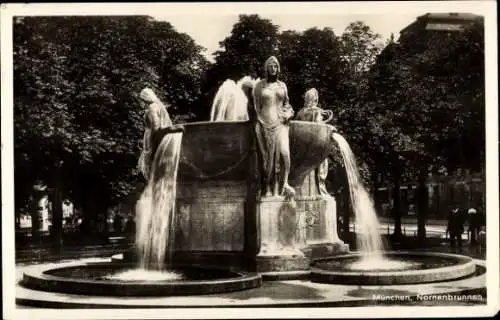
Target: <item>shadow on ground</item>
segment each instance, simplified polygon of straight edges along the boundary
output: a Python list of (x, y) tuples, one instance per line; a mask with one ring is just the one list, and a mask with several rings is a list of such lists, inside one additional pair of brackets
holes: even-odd
[(292, 300), (297, 299), (320, 300), (325, 300), (324, 296), (320, 294), (321, 290), (312, 288), (306, 285), (283, 283), (270, 281), (268, 282), (264, 282), (260, 288), (258, 288), (242, 291), (223, 294), (217, 294), (218, 297), (224, 298), (244, 300), (266, 297), (273, 300)]
[(359, 287), (357, 289), (351, 290), (346, 293), (347, 296), (359, 298), (372, 298), (375, 296), (382, 296), (399, 297), (414, 296), (419, 293), (414, 291), (400, 290), (387, 288), (377, 288), (371, 289)]

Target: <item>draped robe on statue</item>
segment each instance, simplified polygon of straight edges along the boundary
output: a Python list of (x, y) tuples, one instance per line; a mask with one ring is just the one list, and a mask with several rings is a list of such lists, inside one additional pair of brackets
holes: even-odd
[(150, 89), (145, 89), (141, 92), (140, 96), (143, 100), (150, 103), (145, 114), (145, 129), (143, 139), (143, 149), (139, 159), (139, 163), (138, 166), (146, 179), (149, 179), (149, 175), (151, 170), (152, 153), (153, 141), (152, 141), (154, 133), (160, 129), (172, 126), (172, 122), (165, 106)]

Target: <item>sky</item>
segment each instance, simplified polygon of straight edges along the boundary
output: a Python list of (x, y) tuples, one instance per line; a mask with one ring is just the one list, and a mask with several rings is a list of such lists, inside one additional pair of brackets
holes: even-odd
[[(380, 34), (384, 43), (393, 32), (396, 39), (399, 37), (399, 31), (416, 20), (417, 17), (426, 13), (426, 11), (415, 12), (393, 15), (390, 16), (377, 14), (358, 14), (336, 15), (324, 14), (320, 15), (290, 14), (258, 14), (262, 18), (269, 19), (275, 24), (280, 26), (280, 31), (293, 30), (301, 32), (313, 27), (317, 27), (321, 29), (325, 27), (330, 27), (336, 35), (341, 35), (349, 23), (360, 20), (372, 28), (373, 31)], [(204, 15), (196, 16), (196, 24), (192, 20), (183, 15), (167, 14), (152, 15), (156, 20), (167, 21), (171, 23), (178, 32), (187, 33), (200, 45), (207, 49), (205, 55), (212, 61), (212, 53), (219, 49), (219, 42), (230, 35), (233, 26), (238, 20), (238, 14), (210, 15)]]
[(307, 2), (248, 2), (232, 3), (228, 2), (196, 3), (177, 5), (137, 8), (137, 10), (148, 14), (158, 20), (168, 21), (180, 32), (189, 34), (197, 43), (207, 49), (205, 53), (209, 59), (214, 51), (219, 50), (219, 42), (230, 35), (232, 27), (238, 20), (238, 14), (257, 14), (262, 18), (268, 19), (280, 27), (280, 31), (293, 30), (301, 32), (312, 27), (322, 28), (327, 27), (331, 28), (337, 35), (341, 35), (349, 23), (360, 20), (371, 27), (373, 31), (380, 34), (385, 42), (393, 32), (396, 39), (403, 28), (415, 21), (417, 17), (427, 13), (448, 12), (463, 12), (481, 14), (485, 14), (485, 8), (481, 8), (476, 1), (385, 1), (357, 2), (353, 1), (335, 2)]

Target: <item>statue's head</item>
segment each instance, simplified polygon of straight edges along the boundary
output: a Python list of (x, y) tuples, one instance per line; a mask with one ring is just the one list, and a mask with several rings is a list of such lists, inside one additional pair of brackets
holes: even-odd
[(153, 91), (153, 90), (149, 88), (144, 88), (140, 93), (140, 97), (143, 101), (151, 103), (154, 102), (158, 101), (158, 99), (156, 95)]
[(319, 95), (317, 89), (313, 88), (311, 89), (309, 89), (305, 94), (304, 99), (305, 103), (304, 106), (306, 107), (310, 107), (317, 106), (319, 99)]
[(265, 77), (267, 78), (272, 77), (276, 77), (279, 75), (280, 71), (280, 65), (278, 59), (274, 56), (270, 56), (266, 61), (264, 65)]

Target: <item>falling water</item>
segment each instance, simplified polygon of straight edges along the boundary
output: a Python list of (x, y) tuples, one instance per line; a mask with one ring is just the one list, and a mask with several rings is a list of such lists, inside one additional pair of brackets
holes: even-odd
[(241, 87), (241, 83), (237, 84), (232, 80), (228, 78), (219, 88), (213, 101), (211, 113), (210, 121), (234, 121), (239, 120), (244, 121), (249, 120), (247, 106), (248, 100), (244, 92)]
[(151, 176), (144, 191), (139, 200), (136, 207), (138, 220), (137, 225), (136, 244), (138, 253), (140, 269), (152, 269), (163, 271), (170, 260), (170, 255), (169, 245), (171, 241), (170, 235), (173, 230), (173, 219), (175, 210), (176, 182), (182, 137), (183, 133), (173, 133), (165, 136), (159, 145), (153, 160), (151, 168)]
[(379, 270), (402, 269), (406, 268), (412, 264), (409, 262), (390, 260), (384, 256), (382, 239), (380, 235), (380, 226), (372, 200), (364, 186), (360, 178), (359, 172), (354, 155), (348, 143), (340, 134), (334, 133), (333, 137), (336, 141), (339, 147), (344, 160), (345, 169), (347, 173), (350, 195), (351, 204), (356, 218), (358, 247), (362, 257), (360, 260), (350, 265), (350, 269), (361, 270)]
[(373, 203), (360, 178), (358, 169), (354, 155), (348, 143), (341, 135), (334, 133), (333, 137), (336, 141), (339, 147), (343, 157), (348, 179), (351, 203), (355, 214), (357, 224), (359, 227), (359, 232), (358, 243), (361, 252), (368, 254), (381, 254), (383, 247), (382, 241), (379, 232), (379, 222), (374, 207)]

